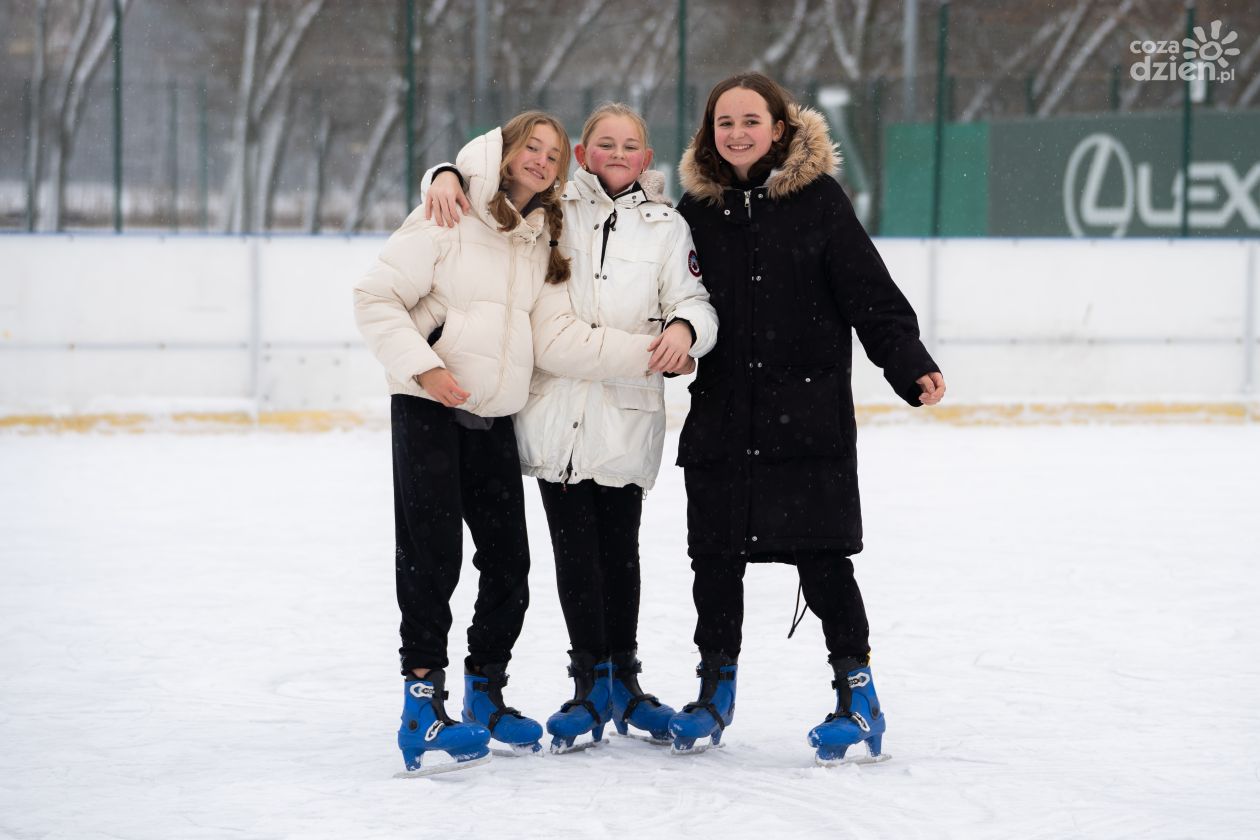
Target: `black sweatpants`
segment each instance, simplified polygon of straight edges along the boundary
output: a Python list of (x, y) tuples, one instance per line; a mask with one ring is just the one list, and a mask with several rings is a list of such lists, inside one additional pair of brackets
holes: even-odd
[(539, 480), (540, 492), (548, 520), (554, 554), (559, 597), (573, 650), (589, 653), (600, 660), (615, 652), (635, 651), (637, 644), (637, 627), (640, 598), (640, 573), (638, 538), (642, 508), (642, 489), (636, 484), (618, 488), (602, 486), (590, 479), (567, 485)]
[[(865, 662), (869, 654), (869, 626), (861, 594), (855, 579), (851, 560), (841, 555), (824, 552), (801, 552), (796, 555), (796, 566), (806, 604), (821, 620), (830, 661), (850, 656)], [(692, 568), (694, 572), (693, 597), (697, 611), (697, 620), (694, 642), (702, 653), (721, 653), (737, 658), (741, 648), (744, 595), (743, 579), (747, 561), (743, 556), (727, 554), (692, 555)]]
[(455, 412), (434, 401), (406, 395), (393, 395), (391, 409), (396, 541), (396, 593), (402, 616), (400, 658), (404, 675), (417, 668), (444, 668), (448, 665), (447, 639), (452, 620), (449, 602), (458, 582), (462, 564), (463, 522), (467, 522), (475, 547), (473, 563), (480, 575), (472, 622), (468, 630), (469, 664), (507, 663), (520, 632), (528, 602), (529, 557), (521, 477), (514, 430), (511, 417), (496, 418), (490, 430), (470, 430), (455, 423)]

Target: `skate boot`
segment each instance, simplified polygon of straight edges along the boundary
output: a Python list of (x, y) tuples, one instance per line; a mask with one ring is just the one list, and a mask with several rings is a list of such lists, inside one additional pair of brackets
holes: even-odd
[(886, 718), (880, 707), (869, 666), (851, 656), (832, 663), (836, 679), (831, 683), (837, 693), (836, 711), (828, 714), (823, 722), (810, 731), (808, 737), (810, 745), (816, 747), (816, 763), (822, 766), (830, 766), (844, 762), (847, 748), (865, 741), (869, 756), (849, 759), (847, 763), (872, 763), (887, 760), (890, 756), (881, 752), (882, 737), (886, 729)]
[[(575, 683), (573, 699), (563, 703), (559, 711), (548, 719), (546, 729), (553, 737), (551, 748), (552, 753), (561, 753), (588, 748), (602, 741), (604, 726), (612, 718), (611, 677), (612, 666), (608, 659), (597, 663), (593, 655), (578, 651), (570, 651), (571, 663), (567, 671)], [(589, 731), (592, 735), (592, 741), (575, 744), (575, 739)]]
[[(700, 694), (697, 701), (688, 704), (670, 719), (668, 727), (673, 739), (672, 754), (689, 754), (702, 752), (710, 747), (719, 747), (724, 728), (732, 722), (735, 705), (737, 664), (733, 658), (720, 654), (702, 652), (702, 660), (695, 672), (701, 680)], [(709, 743), (696, 746), (695, 740), (706, 737), (710, 739)]]
[(507, 706), (502, 696), (502, 690), (509, 680), (504, 662), (473, 667), (466, 667), (465, 680), (465, 692), (462, 716), (464, 721), (478, 723), (489, 730), (492, 738), (507, 745), (511, 754), (529, 754), (541, 752), (542, 728), (537, 721), (524, 716), (514, 708)]
[[(434, 669), (423, 679), (408, 679), (405, 683), (404, 707), (397, 741), (407, 771), (398, 776), (422, 776), (463, 769), (485, 763), (491, 759), (488, 743), (491, 733), (482, 725), (456, 722), (447, 715), (443, 702), (448, 695), (444, 688), (444, 670)], [(431, 763), (425, 755), (436, 752), (445, 752), (454, 760), (443, 763)]]
[[(638, 682), (641, 665), (633, 651), (612, 654), (612, 690), (613, 722), (618, 733), (624, 736), (641, 737), (655, 744), (669, 744), (672, 740), (669, 730), (669, 722), (675, 711), (672, 707), (663, 704), (653, 695), (643, 692)], [(648, 736), (639, 736), (628, 731), (629, 726), (646, 731)]]

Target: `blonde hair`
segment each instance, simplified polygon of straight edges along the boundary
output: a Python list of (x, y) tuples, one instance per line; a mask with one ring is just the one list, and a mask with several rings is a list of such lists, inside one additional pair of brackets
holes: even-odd
[(623, 103), (610, 101), (601, 104), (595, 108), (585, 122), (581, 134), (581, 142), (583, 146), (587, 145), (598, 123), (603, 119), (611, 116), (628, 118), (636, 125), (640, 133), (642, 141), (645, 147), (649, 145), (647, 124), (643, 117), (634, 109)]
[(503, 187), (508, 179), (509, 163), (523, 150), (530, 139), (534, 128), (540, 124), (547, 125), (557, 132), (560, 148), (557, 178), (550, 187), (537, 195), (543, 207), (550, 241), (550, 253), (545, 282), (556, 284), (566, 282), (570, 276), (570, 260), (562, 256), (557, 246), (563, 230), (563, 215), (559, 199), (561, 186), (566, 182), (571, 153), (569, 137), (562, 123), (554, 117), (542, 111), (532, 110), (520, 114), (508, 121), (501, 129), (503, 150), (499, 173), (500, 189), (488, 204), (489, 213), (500, 225), (500, 231), (507, 231), (519, 224), (522, 215), (511, 204)]

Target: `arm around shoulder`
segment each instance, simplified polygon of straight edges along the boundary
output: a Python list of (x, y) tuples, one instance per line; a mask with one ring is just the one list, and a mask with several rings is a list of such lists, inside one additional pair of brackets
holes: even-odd
[(572, 311), (567, 285), (545, 283), (530, 314), (533, 337), (535, 366), (553, 375), (595, 381), (613, 378), (641, 377), (648, 374), (650, 336), (631, 333), (580, 321)]

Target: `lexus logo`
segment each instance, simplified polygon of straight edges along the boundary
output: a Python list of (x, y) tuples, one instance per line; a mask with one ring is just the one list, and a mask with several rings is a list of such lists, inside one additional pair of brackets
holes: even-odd
[[(1180, 227), (1185, 178), (1177, 171), (1167, 196), (1154, 195), (1152, 164), (1143, 162), (1136, 165), (1121, 142), (1109, 134), (1095, 132), (1078, 143), (1068, 160), (1063, 183), (1064, 212), (1067, 225), (1074, 236), (1124, 236), (1136, 217), (1148, 228), (1172, 231)], [(1260, 163), (1254, 164), (1243, 177), (1230, 162), (1221, 161), (1201, 161), (1190, 164), (1188, 224), (1193, 228), (1219, 230), (1229, 227), (1238, 216), (1249, 229), (1260, 230), (1260, 212), (1255, 193), (1260, 183)], [(1120, 196), (1107, 203), (1103, 196), (1103, 184), (1110, 179), (1114, 185), (1117, 174), (1121, 185)]]

